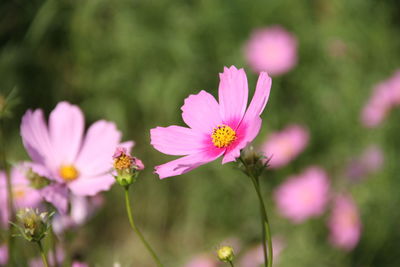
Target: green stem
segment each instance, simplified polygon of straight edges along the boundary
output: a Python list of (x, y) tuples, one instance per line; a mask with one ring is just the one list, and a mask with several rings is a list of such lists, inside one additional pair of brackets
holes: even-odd
[(52, 256), (54, 260), (53, 265), (55, 266), (53, 267), (58, 267), (57, 254), (57, 246), (56, 241), (57, 243), (57, 238), (55, 234), (52, 226), (50, 227), (50, 231), (51, 241), (50, 239), (52, 250)]
[[(265, 263), (266, 262), (268, 262), (267, 252), (267, 248), (266, 239), (267, 241), (266, 233), (266, 229), (264, 221), (263, 210), (262, 206), (260, 204), (260, 218), (261, 222), (262, 236), (262, 241), (263, 239), (262, 245), (264, 256)], [(257, 179), (257, 184), (259, 188), (259, 182)]]
[[(4, 119), (0, 119), (0, 138), (1, 142), (0, 151), (2, 151), (1, 160), (2, 165), (4, 169), (6, 178), (7, 200), (8, 209), (9, 217), (9, 221), (14, 221), (14, 212), (12, 183), (8, 163), (6, 157), (6, 147), (5, 143), (6, 137), (5, 139), (4, 124)], [(8, 257), (12, 263), (13, 240), (12, 231), (13, 227), (12, 224), (8, 224)]]
[(37, 243), (39, 247), (39, 249), (41, 256), (44, 266), (45, 267), (49, 267), (49, 265), (45, 254), (42, 246), (41, 241), (38, 241)]
[(265, 229), (265, 231), (263, 231), (263, 248), (265, 248), (265, 244), (267, 240), (268, 244), (268, 257), (265, 249), (264, 252), (265, 266), (272, 267), (273, 259), (273, 254), (272, 241), (270, 227), (266, 209), (262, 195), (260, 189), (259, 180), (258, 182), (258, 177), (254, 176), (253, 174), (248, 167), (248, 166), (244, 160), (240, 157), (240, 160), (245, 167), (246, 168), (246, 172), (249, 177), (252, 181), (258, 197), (259, 201), (260, 209), (260, 213)]
[(142, 242), (149, 252), (153, 258), (157, 265), (157, 266), (161, 267), (163, 266), (160, 261), (156, 254), (149, 244), (145, 239), (142, 234), (136, 226), (133, 219), (129, 196), (129, 187), (125, 187), (125, 199), (126, 209), (131, 228), (132, 228), (137, 235), (138, 235)]
[(233, 267), (234, 267), (234, 265), (232, 261), (229, 261), (230, 266)]

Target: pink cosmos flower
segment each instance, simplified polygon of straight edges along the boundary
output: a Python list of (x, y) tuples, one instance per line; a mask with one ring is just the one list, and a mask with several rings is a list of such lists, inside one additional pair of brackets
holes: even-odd
[(217, 267), (218, 265), (218, 263), (216, 259), (216, 256), (214, 257), (209, 256), (204, 254), (205, 255), (199, 255), (195, 257), (187, 263), (184, 267)]
[[(261, 266), (264, 262), (264, 256), (262, 243), (249, 249), (242, 257), (240, 261), (240, 265), (238, 266), (245, 267), (257, 267)], [(273, 250), (274, 262), (276, 265), (279, 261), (279, 256), (285, 247), (286, 246), (284, 241), (282, 237), (273, 237), (272, 241), (273, 245)]]
[(357, 207), (350, 195), (340, 195), (335, 197), (332, 212), (328, 224), (330, 231), (330, 240), (333, 245), (344, 250), (349, 251), (353, 249), (357, 244), (360, 238), (361, 232), (361, 222), (359, 216), (359, 212)]
[(274, 197), (281, 215), (289, 219), (295, 223), (300, 223), (311, 217), (320, 216), (324, 211), (329, 198), (329, 181), (327, 175), (324, 170), (318, 167), (308, 167), (302, 174), (291, 177), (283, 184), (278, 187), (274, 193)]
[(278, 168), (282, 167), (286, 165), (303, 151), (307, 145), (309, 140), (309, 134), (307, 130), (303, 127), (299, 125), (290, 125), (280, 132), (272, 133), (265, 142), (262, 147), (263, 154), (269, 159), (269, 167), (274, 168)]
[(272, 76), (284, 74), (293, 68), (297, 62), (297, 40), (293, 35), (280, 26), (273, 26), (266, 28), (258, 29), (253, 32), (245, 47), (245, 53), (248, 63), (255, 72), (267, 71)]
[(219, 95), (219, 104), (212, 95), (204, 91), (200, 91), (197, 95), (191, 95), (186, 99), (182, 109), (182, 115), (184, 122), (191, 128), (176, 126), (158, 127), (151, 130), (151, 144), (160, 152), (171, 155), (186, 155), (181, 158), (156, 167), (155, 171), (161, 179), (172, 176), (180, 175), (222, 156), (223, 156), (222, 164), (233, 161), (240, 156), (240, 150), (255, 138), (261, 128), (261, 120), (260, 115), (264, 109), (268, 99), (271, 85), (271, 80), (267, 73), (262, 72), (259, 77), (254, 96), (247, 110), (248, 92), (247, 78), (244, 70), (233, 67), (224, 68), (224, 72), (220, 74)]
[(390, 84), (386, 82), (382, 82), (384, 83), (379, 84), (374, 88), (374, 92), (372, 96), (366, 105), (363, 109), (362, 114), (362, 121), (363, 125), (370, 128), (375, 127), (380, 124), (387, 115), (390, 110), (392, 106), (392, 94)]
[(8, 262), (8, 249), (7, 245), (3, 244), (4, 245), (0, 245), (0, 266), (5, 266)]
[(397, 105), (396, 106), (400, 105), (400, 70), (397, 70), (390, 80), (390, 82), (392, 87), (393, 105)]
[[(29, 163), (19, 163), (12, 168), (10, 173), (11, 177), (14, 204), (16, 209), (27, 208), (36, 208), (41, 203), (42, 198), (39, 192), (35, 189), (30, 187), (30, 182), (26, 176), (29, 169)], [(9, 217), (8, 203), (7, 196), (8, 196), (7, 189), (6, 177), (5, 172), (0, 171), (0, 223), (4, 226), (8, 225)]]
[(392, 108), (396, 106), (400, 105), (400, 71), (397, 71), (393, 76), (386, 80), (380, 83), (374, 87), (372, 96), (364, 107), (362, 111), (361, 120), (364, 126), (370, 128), (378, 126), (384, 119)]
[[(67, 211), (69, 195), (86, 196), (93, 196), (102, 191), (108, 190), (115, 181), (110, 172), (111, 161), (110, 157), (114, 152), (116, 147), (120, 144), (121, 136), (114, 123), (101, 120), (90, 126), (86, 134), (84, 134), (84, 117), (79, 107), (66, 102), (60, 102), (50, 114), (48, 126), (45, 121), (42, 110), (28, 110), (22, 118), (21, 129), (21, 134), (25, 148), (34, 162), (42, 166), (42, 170), (34, 169), (38, 173), (52, 180), (53, 184), (41, 190), (46, 201), (51, 202), (62, 214)], [(134, 142), (127, 142), (122, 146), (131, 147)]]

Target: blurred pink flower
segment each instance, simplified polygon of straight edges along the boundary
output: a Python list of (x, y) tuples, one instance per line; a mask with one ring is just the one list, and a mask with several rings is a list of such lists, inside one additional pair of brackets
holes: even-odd
[[(114, 152), (116, 147), (120, 144), (121, 136), (114, 123), (101, 120), (90, 126), (85, 136), (84, 133), (84, 117), (79, 107), (66, 102), (60, 102), (50, 114), (48, 126), (45, 121), (42, 110), (28, 110), (22, 118), (21, 129), (21, 134), (25, 148), (34, 162), (45, 167), (42, 175), (52, 180), (53, 184), (41, 190), (45, 200), (55, 205), (60, 212), (65, 213), (67, 210), (70, 191), (76, 196), (92, 196), (102, 191), (109, 190), (115, 180), (110, 173), (112, 162), (110, 157)], [(134, 142), (127, 142), (122, 146), (131, 147)]]
[(216, 259), (216, 254), (215, 257), (212, 257), (208, 255), (202, 254), (204, 255), (200, 255), (196, 256), (192, 259), (186, 264), (185, 263), (184, 267), (214, 267), (218, 266), (218, 262)]
[(220, 74), (219, 95), (219, 104), (212, 95), (204, 91), (200, 91), (197, 95), (191, 95), (186, 99), (182, 109), (182, 116), (184, 121), (190, 128), (178, 126), (158, 127), (151, 130), (151, 144), (160, 152), (171, 155), (186, 155), (181, 158), (156, 167), (155, 171), (161, 179), (172, 176), (180, 175), (222, 156), (223, 156), (222, 164), (233, 161), (240, 156), (240, 150), (255, 138), (261, 128), (261, 120), (260, 115), (264, 109), (268, 99), (271, 85), (271, 79), (265, 71), (260, 74), (252, 101), (246, 111), (248, 96), (247, 78), (243, 69), (237, 69), (233, 66), (224, 69), (224, 73)]
[(303, 127), (299, 125), (290, 125), (280, 132), (273, 133), (269, 136), (265, 142), (262, 147), (263, 154), (269, 159), (269, 167), (274, 168), (278, 168), (282, 167), (286, 165), (303, 151), (307, 145), (309, 140), (309, 135), (308, 130)]
[(71, 267), (88, 267), (90, 266), (86, 263), (77, 261), (75, 261), (73, 262)]
[[(264, 262), (264, 257), (263, 248), (262, 244), (258, 244), (260, 245), (255, 246), (247, 251), (246, 252), (242, 257), (240, 261), (240, 265), (238, 266), (245, 267), (257, 267), (261, 266)], [(278, 264), (276, 263), (279, 262), (279, 256), (285, 247), (286, 246), (284, 240), (280, 237), (273, 237), (272, 241), (273, 245), (274, 264)]]
[(4, 245), (0, 245), (0, 266), (5, 266), (8, 262), (8, 249), (7, 245), (3, 244)]
[(361, 120), (364, 126), (370, 128), (378, 126), (383, 120), (387, 115), (390, 110), (394, 107), (400, 105), (400, 71), (397, 71), (393, 76), (375, 86), (372, 95), (363, 109), (361, 116)]
[(372, 96), (366, 105), (363, 109), (362, 114), (362, 121), (365, 127), (375, 127), (380, 124), (387, 115), (392, 106), (392, 98), (390, 85), (387, 83), (382, 83), (377, 85), (374, 89), (373, 95)]
[(348, 251), (352, 250), (357, 244), (360, 238), (361, 232), (361, 222), (359, 216), (359, 212), (357, 207), (350, 195), (340, 195), (335, 197), (332, 212), (329, 220), (328, 225), (330, 229), (330, 240), (333, 245)]
[(248, 63), (255, 72), (267, 71), (272, 76), (284, 74), (293, 68), (297, 62), (297, 40), (293, 35), (280, 26), (274, 26), (255, 30), (251, 36), (245, 47), (245, 53)]
[[(42, 198), (39, 192), (35, 189), (30, 187), (30, 182), (26, 176), (29, 169), (28, 164), (30, 163), (19, 163), (12, 168), (10, 173), (12, 185), (13, 192), (13, 196), (14, 204), (16, 209), (27, 208), (36, 208), (41, 203)], [(0, 171), (0, 223), (4, 226), (8, 225), (9, 218), (9, 214), (7, 196), (8, 196), (7, 189), (6, 176), (4, 171)]]
[(351, 179), (355, 180), (359, 180), (363, 178), (370, 173), (375, 172), (382, 167), (384, 161), (384, 157), (383, 152), (381, 148), (375, 145), (370, 145), (372, 146), (367, 147), (363, 153), (360, 158), (352, 160), (347, 169), (347, 176)]
[(80, 226), (93, 216), (96, 211), (103, 205), (104, 199), (102, 195), (98, 194), (98, 195), (92, 197), (72, 196), (70, 201), (71, 207), (67, 214), (56, 214), (53, 220), (52, 226), (55, 233), (60, 234), (66, 230), (75, 228)]
[(324, 211), (329, 198), (329, 181), (326, 172), (322, 169), (318, 167), (309, 167), (304, 172), (299, 175), (291, 177), (288, 180), (278, 187), (274, 193), (274, 197), (281, 215), (289, 219), (295, 223), (300, 223), (311, 217), (320, 216)]

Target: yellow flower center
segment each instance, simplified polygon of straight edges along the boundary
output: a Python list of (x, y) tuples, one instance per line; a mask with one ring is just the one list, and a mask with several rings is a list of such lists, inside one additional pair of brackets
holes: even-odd
[(23, 198), (26, 194), (25, 190), (24, 190), (20, 188), (19, 189), (17, 188), (13, 190), (13, 195), (15, 199), (19, 199)]
[(60, 176), (67, 182), (75, 180), (77, 177), (78, 179), (79, 174), (78, 170), (72, 165), (62, 165), (59, 171)]
[(120, 170), (129, 169), (131, 167), (132, 163), (132, 157), (128, 156), (130, 155), (123, 154), (122, 155), (115, 159), (114, 162), (114, 167), (116, 170)]
[(213, 129), (213, 131), (211, 135), (212, 141), (215, 146), (219, 148), (224, 148), (228, 146), (233, 142), (236, 140), (236, 132), (230, 127), (226, 125), (218, 125), (217, 127)]

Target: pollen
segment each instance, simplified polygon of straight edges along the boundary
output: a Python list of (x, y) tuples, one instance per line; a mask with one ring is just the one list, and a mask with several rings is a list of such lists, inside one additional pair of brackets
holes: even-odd
[(217, 127), (213, 129), (213, 131), (211, 135), (212, 141), (215, 147), (222, 148), (228, 147), (231, 144), (236, 140), (236, 132), (230, 127), (226, 125), (218, 125)]
[(79, 174), (78, 170), (72, 165), (64, 165), (60, 167), (59, 173), (62, 178), (63, 179), (68, 182), (71, 181), (72, 181), (78, 178)]
[(123, 152), (120, 156), (114, 159), (114, 168), (117, 170), (121, 170), (128, 169), (131, 167), (132, 163), (132, 157), (124, 153)]

